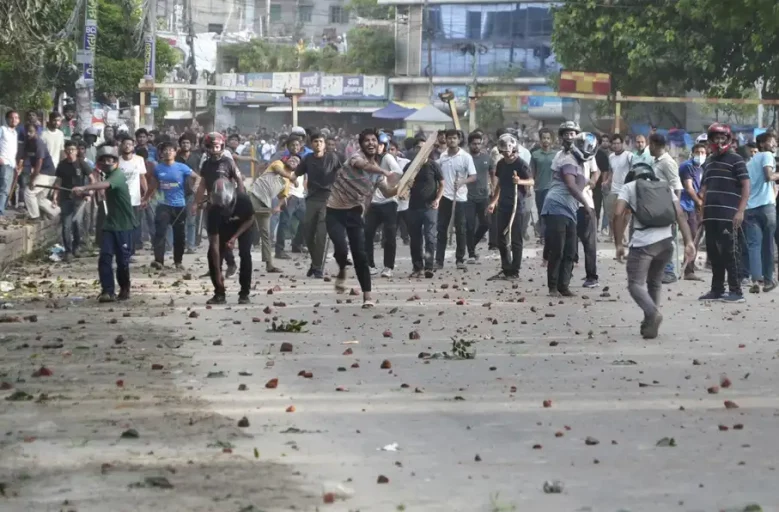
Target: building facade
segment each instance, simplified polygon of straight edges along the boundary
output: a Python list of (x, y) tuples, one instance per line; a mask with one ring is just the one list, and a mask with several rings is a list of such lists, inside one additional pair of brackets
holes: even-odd
[[(555, 58), (551, 43), (553, 24), (553, 2), (536, 1), (494, 0), (487, 2), (467, 2), (463, 0), (378, 0), (380, 4), (396, 5), (396, 63), (395, 76), (390, 81), (395, 99), (412, 102), (432, 102), (443, 109), (437, 95), (447, 88), (456, 94), (459, 108), (465, 110), (470, 89), (473, 84), (500, 84), (508, 90), (525, 89), (552, 90), (548, 86), (549, 77), (559, 73), (560, 67)], [(537, 119), (552, 120), (562, 117), (562, 101), (551, 98), (507, 96), (504, 101), (506, 112), (517, 117), (529, 116)]]
[(156, 0), (161, 29), (171, 32), (188, 32), (189, 16), (190, 11), (194, 33), (249, 33), (257, 36), (295, 41), (302, 38), (307, 42), (317, 42), (325, 35), (332, 37), (346, 33), (353, 25), (353, 17), (347, 8), (348, 0), (246, 0)]

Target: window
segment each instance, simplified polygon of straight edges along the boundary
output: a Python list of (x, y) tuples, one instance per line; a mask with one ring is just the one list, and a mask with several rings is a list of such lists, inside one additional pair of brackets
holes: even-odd
[(466, 32), (465, 37), (468, 39), (481, 39), (482, 25), (482, 13), (479, 11), (466, 11)]
[(207, 31), (210, 33), (214, 33), (221, 34), (223, 31), (223, 25), (221, 24), (215, 24), (209, 23), (207, 26)]
[(330, 6), (330, 11), (329, 22), (333, 24), (347, 24), (349, 21), (349, 14), (347, 10), (342, 6)]
[(270, 9), (270, 22), (277, 22), (281, 21), (282, 15), (282, 9), (280, 4), (271, 4)]
[(312, 21), (313, 9), (313, 5), (300, 5), (298, 11), (298, 21), (302, 23), (309, 23)]

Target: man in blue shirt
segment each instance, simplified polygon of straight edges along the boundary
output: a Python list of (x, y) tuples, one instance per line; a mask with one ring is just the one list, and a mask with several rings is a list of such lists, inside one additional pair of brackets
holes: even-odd
[[(694, 238), (696, 236), (701, 219), (703, 200), (700, 190), (703, 171), (702, 166), (707, 156), (705, 144), (697, 143), (692, 147), (692, 157), (679, 166), (679, 177), (683, 187), (680, 198), (680, 206), (685, 214), (688, 226)], [(695, 260), (689, 262), (684, 270), (684, 280), (701, 280), (695, 273)]]
[(776, 203), (774, 183), (779, 179), (776, 169), (774, 154), (776, 147), (776, 138), (773, 133), (765, 132), (757, 137), (756, 141), (758, 152), (749, 160), (747, 167), (750, 183), (750, 192), (744, 222), (748, 252), (749, 268), (752, 280), (750, 293), (759, 293), (761, 281), (764, 293), (775, 289), (777, 285), (774, 279), (774, 239), (776, 228)]
[(155, 220), (154, 254), (155, 260), (150, 266), (158, 270), (163, 268), (164, 257), (168, 227), (172, 224), (173, 232), (173, 252), (174, 264), (175, 268), (181, 268), (185, 245), (185, 230), (187, 214), (185, 191), (187, 187), (187, 180), (191, 180), (192, 189), (197, 189), (199, 178), (186, 164), (175, 161), (176, 155), (176, 147), (170, 142), (164, 142), (158, 146), (162, 159), (155, 167), (154, 171), (148, 179), (149, 187), (142, 205), (143, 207), (158, 190), (162, 191), (163, 199), (157, 206)]

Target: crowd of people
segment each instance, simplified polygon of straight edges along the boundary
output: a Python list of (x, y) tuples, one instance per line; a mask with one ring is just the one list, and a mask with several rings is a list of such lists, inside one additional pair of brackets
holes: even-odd
[[(759, 136), (745, 159), (733, 149), (734, 136), (726, 125), (714, 123), (692, 148), (689, 159), (679, 162), (669, 154), (666, 138), (656, 133), (634, 137), (635, 151), (626, 150), (623, 136), (583, 133), (575, 122), (564, 122), (556, 132), (542, 127), (532, 148), (521, 145), (528, 129), (500, 129), (490, 149), (488, 135), (478, 129), (467, 136), (455, 129), (439, 131), (431, 148), (424, 133), (397, 142), (390, 134), (367, 128), (354, 139), (322, 129), (293, 127), (273, 146), (264, 139), (216, 132), (201, 135), (188, 130), (177, 137), (140, 128), (133, 134), (112, 128), (75, 133), (71, 118), (52, 112), (45, 127), (31, 111), (22, 126), (18, 112), (8, 111), (0, 131), (0, 219), (7, 204), (23, 205), (30, 220), (60, 215), (65, 263), (81, 255), (92, 239), (99, 250), (100, 302), (124, 300), (130, 297), (130, 266), (137, 250), (152, 249), (154, 270), (166, 268), (166, 253), (172, 249), (172, 266), (182, 268), (184, 254), (196, 252), (205, 229), (210, 277), (215, 289), (209, 304), (226, 304), (226, 279), (239, 273), (239, 304), (249, 303), (252, 273), (252, 247), (260, 247), (266, 273), (282, 272), (276, 261), (289, 259), (287, 239), (292, 253), (309, 253), (308, 278), (323, 279), (330, 243), (338, 269), (334, 284), (339, 293), (346, 290), (347, 269), (352, 266), (363, 294), (363, 308), (373, 307), (371, 279), (395, 277), (398, 235), (409, 248), (412, 265), (410, 278), (431, 277), (447, 264), (447, 247), (454, 244), (454, 268), (464, 271), (480, 261), (480, 244), (500, 253), (500, 269), (489, 281), (518, 280), (530, 226), (535, 229), (543, 249), (549, 295), (575, 297), (572, 275), (582, 243), (586, 289), (599, 286), (597, 244), (605, 238), (614, 243), (618, 262), (627, 257), (628, 291), (645, 314), (640, 333), (648, 338), (656, 338), (662, 318), (659, 308), (661, 286), (677, 279), (700, 280), (695, 255), (704, 238), (712, 273), (711, 290), (700, 299), (743, 303), (742, 285), (755, 294), (776, 288), (773, 269), (776, 222), (776, 133), (769, 131)], [(682, 233), (684, 260), (680, 260), (677, 231)], [(403, 174), (411, 173), (411, 181), (401, 186)], [(375, 240), (383, 254), (378, 264)], [(533, 203), (539, 219), (532, 223)], [(241, 168), (251, 164), (251, 176)], [(233, 253), (237, 245), (240, 267)], [(254, 143), (257, 151), (244, 151)]]

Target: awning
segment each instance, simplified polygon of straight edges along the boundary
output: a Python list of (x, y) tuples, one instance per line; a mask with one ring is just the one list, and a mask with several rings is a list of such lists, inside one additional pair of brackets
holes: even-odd
[[(352, 107), (346, 106), (342, 107), (326, 106), (298, 106), (298, 112), (336, 113), (366, 113), (370, 114), (375, 112), (381, 108), (379, 107)], [(266, 112), (291, 112), (291, 106), (278, 106), (266, 108)]]
[(450, 123), (453, 121), (451, 117), (442, 112), (434, 106), (430, 105), (420, 110), (417, 111), (405, 118), (405, 122), (426, 123)]
[[(166, 112), (165, 119), (170, 120), (191, 120), (192, 116), (191, 112), (187, 110), (176, 110), (174, 111), (170, 111)], [(207, 111), (198, 111), (197, 114), (198, 116), (203, 114)]]
[(419, 109), (406, 107), (397, 102), (389, 102), (386, 107), (380, 109), (373, 113), (372, 117), (380, 119), (401, 120), (416, 112)]

